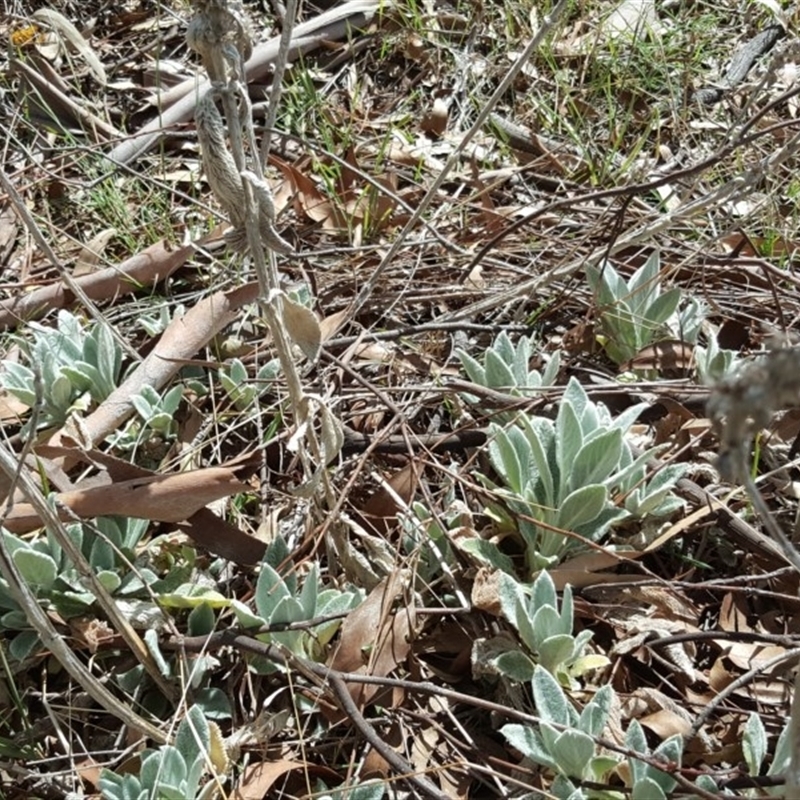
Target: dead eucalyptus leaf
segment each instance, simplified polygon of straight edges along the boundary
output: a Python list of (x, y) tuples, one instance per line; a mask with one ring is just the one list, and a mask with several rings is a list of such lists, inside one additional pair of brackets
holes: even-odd
[[(336, 670), (385, 677), (407, 658), (411, 648), (410, 637), (415, 614), (413, 606), (402, 603), (395, 609), (395, 602), (401, 595), (408, 577), (407, 571), (396, 570), (377, 585), (362, 604), (349, 613), (342, 626), (340, 643), (332, 660), (331, 667)], [(374, 699), (380, 687), (370, 685), (350, 684), (349, 690), (355, 702), (362, 707)], [(337, 708), (333, 713), (337, 716), (341, 713)]]
[(342, 423), (336, 415), (332, 413), (329, 407), (321, 398), (317, 398), (320, 414), (320, 441), (323, 450), (322, 457), (324, 464), (328, 464), (338, 455), (342, 448), (344, 443), (344, 431)]
[[(166, 278), (184, 264), (196, 251), (190, 244), (171, 251), (165, 242), (159, 242), (132, 256), (120, 264), (93, 272), (76, 279), (76, 283), (91, 300), (106, 300), (121, 295), (133, 293), (144, 285), (150, 285)], [(74, 295), (61, 280), (48, 285), (0, 302), (0, 329), (14, 327), (22, 320), (38, 319), (51, 310), (71, 306), (76, 302)]]
[(419, 465), (410, 462), (385, 481), (366, 502), (359, 511), (357, 518), (364, 529), (379, 536), (384, 536), (397, 525), (398, 514), (406, 508), (411, 501), (417, 488), (420, 469)]
[(350, 310), (346, 308), (325, 317), (320, 323), (320, 328), (322, 341), (325, 342), (334, 337), (350, 318)]
[(301, 350), (308, 359), (313, 362), (318, 358), (321, 346), (322, 334), (320, 323), (313, 311), (283, 295), (281, 299), (281, 319), (291, 339)]
[[(74, 517), (91, 518), (99, 516), (118, 515), (164, 522), (179, 522), (188, 519), (211, 502), (247, 490), (249, 486), (239, 480), (231, 469), (224, 467), (214, 467), (175, 474), (150, 476), (57, 494), (54, 497), (61, 518), (69, 520)], [(32, 506), (21, 503), (15, 505), (5, 521), (5, 527), (12, 532), (26, 532), (42, 525)]]
[(690, 344), (679, 340), (669, 339), (657, 342), (642, 349), (630, 360), (619, 368), (624, 371), (631, 370), (655, 370), (667, 377), (683, 377), (694, 368), (694, 347)]

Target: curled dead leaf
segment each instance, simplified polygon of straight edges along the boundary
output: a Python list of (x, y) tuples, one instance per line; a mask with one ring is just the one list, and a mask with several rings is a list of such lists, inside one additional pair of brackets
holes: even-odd
[(280, 315), (287, 332), (293, 341), (310, 361), (314, 362), (319, 355), (322, 339), (322, 333), (319, 321), (313, 311), (305, 306), (292, 300), (288, 296), (282, 295), (280, 303)]

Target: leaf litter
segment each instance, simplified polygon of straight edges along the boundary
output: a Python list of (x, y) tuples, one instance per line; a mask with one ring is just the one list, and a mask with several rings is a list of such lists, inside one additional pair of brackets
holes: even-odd
[[(564, 791), (553, 770), (523, 758), (499, 732), (506, 720), (537, 712), (530, 687), (494, 672), (478, 640), (520, 648), (517, 631), (498, 610), (498, 563), (525, 578), (524, 552), (485, 450), (453, 439), (527, 406), (502, 383), (483, 399), (445, 382), (458, 371), (456, 349), (480, 359), (503, 329), (535, 334), (540, 353), (563, 352), (558, 382), (527, 404), (530, 412), (554, 417), (571, 374), (615, 415), (642, 401), (641, 435), (658, 439), (687, 469), (677, 488), (685, 504), (658, 528), (634, 519), (550, 571), (557, 588), (575, 588), (575, 631), (592, 631), (589, 655), (606, 664), (564, 686), (578, 710), (606, 684), (618, 698), (602, 736), (622, 748), (632, 719), (640, 721), (652, 749), (678, 734), (686, 744), (670, 775), (699, 796), (796, 796), (791, 771), (784, 791), (775, 752), (794, 690), (786, 664), (796, 647), (797, 578), (743, 493), (713, 470), (716, 439), (703, 407), (711, 389), (698, 380), (701, 348), (735, 333), (737, 356), (753, 358), (778, 334), (791, 338), (797, 315), (793, 49), (764, 56), (742, 86), (728, 87), (719, 106), (698, 110), (691, 92), (715, 81), (735, 49), (775, 20), (765, 4), (743, 21), (724, 9), (684, 8), (685, 20), (650, 3), (593, 4), (566, 12), (489, 109), (517, 127), (479, 128), (465, 147), (464, 134), (544, 20), (520, 7), (352, 2), (324, 11), (309, 10), (296, 26), (267, 174), (280, 230), (298, 253), (278, 258), (302, 375), (323, 414), (290, 408), (247, 263), (220, 246), (215, 202), (201, 176), (192, 123), (203, 73), (182, 39), (189, 8), (157, 3), (154, 16), (100, 2), (37, 10), (16, 3), (0, 32), (12, 44), (2, 90), (19, 104), (1, 119), (6, 137), (4, 169), (57, 257), (54, 264), (6, 196), (0, 209), (4, 277), (0, 310), (7, 359), (33, 318), (53, 326), (58, 308), (106, 320), (136, 353), (117, 389), (101, 401), (77, 402), (68, 428), (29, 430), (34, 411), (5, 392), (5, 445), (47, 492), (63, 521), (82, 528), (87, 551), (114, 592), (118, 574), (139, 594), (172, 597), (191, 584), (189, 610), (166, 609), (172, 628), (146, 640), (163, 661), (181, 635), (189, 638), (163, 676), (216, 718), (228, 744), (268, 708), (282, 722), (206, 773), (233, 797), (305, 797), (370, 788), (403, 797), (402, 779), (422, 775), (412, 795), (461, 798)], [(42, 781), (53, 792), (99, 792), (101, 767), (120, 770), (124, 730), (108, 709), (86, 708), (66, 735), (48, 696), (76, 714), (81, 697), (64, 675), (41, 679), (58, 661), (4, 605), (4, 678), (25, 701), (10, 708), (0, 728), (0, 743), (24, 742), (32, 755), (4, 760), (0, 781), (11, 797), (25, 797)], [(658, 252), (660, 282), (707, 308), (698, 339), (686, 327), (636, 346), (631, 356), (615, 362), (602, 302), (583, 276), (609, 259), (626, 280)], [(62, 635), (76, 635), (81, 653), (101, 654), (120, 704), (145, 697), (148, 714), (177, 724), (186, 711), (151, 686), (137, 696), (126, 677), (137, 665), (77, 582), (40, 597)], [(263, 557), (310, 603), (311, 578), (327, 591), (353, 590), (358, 602), (333, 608), (329, 629), (286, 616), (287, 631), (249, 630), (227, 607), (216, 614), (203, 606), (203, 592), (249, 603)], [(776, 407), (755, 450), (763, 495), (780, 526), (794, 529), (794, 436), (789, 414)], [(40, 513), (12, 494), (4, 521), (30, 577), (48, 571)], [(133, 397), (181, 386), (179, 410), (163, 441), (139, 427), (127, 450), (108, 442), (138, 418)], [(258, 38), (245, 69), (258, 119), (281, 27), (250, 3), (242, 11)], [(292, 413), (307, 426), (334, 426), (310, 491)], [(242, 411), (221, 387), (234, 339), (254, 393)], [(150, 521), (133, 546), (123, 545), (92, 519), (106, 514)], [(584, 793), (632, 790), (635, 771), (623, 765), (575, 789)], [(403, 231), (425, 198), (428, 211), (413, 230)], [(451, 157), (450, 173), (431, 195), (430, 186)], [(300, 650), (291, 650), (304, 627), (314, 632)], [(103, 153), (101, 180), (86, 157)], [(764, 730), (764, 749), (757, 749), (755, 714)], [(117, 547), (135, 571), (107, 554)], [(205, 635), (205, 656), (189, 646)], [(157, 68), (168, 53), (176, 72)], [(250, 641), (231, 645), (226, 629)]]

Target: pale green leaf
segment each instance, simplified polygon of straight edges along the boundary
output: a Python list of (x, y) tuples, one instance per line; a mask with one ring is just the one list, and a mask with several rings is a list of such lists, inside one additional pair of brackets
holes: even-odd
[(530, 658), (520, 651), (508, 651), (501, 654), (494, 660), (495, 666), (501, 673), (512, 680), (522, 683), (530, 681), (533, 675), (535, 664)]
[(603, 481), (613, 473), (619, 462), (623, 445), (621, 430), (612, 429), (603, 432), (593, 437), (581, 447), (575, 456), (570, 467), (565, 474), (569, 491), (582, 486), (599, 483)]
[(501, 733), (511, 745), (528, 758), (536, 763), (557, 771), (557, 765), (544, 746), (541, 736), (532, 728), (518, 724), (507, 724), (500, 729)]
[(552, 675), (541, 666), (537, 666), (534, 673), (532, 684), (535, 704), (537, 712), (544, 720), (554, 723), (569, 726), (576, 726), (578, 722), (578, 717), (577, 713), (569, 702), (562, 688)]
[(557, 522), (557, 527), (567, 530), (575, 531), (578, 527), (592, 522), (598, 518), (608, 503), (608, 490), (601, 484), (594, 484), (577, 489), (564, 499), (558, 511)]
[(666, 795), (659, 785), (649, 777), (644, 777), (635, 782), (630, 795), (631, 800), (666, 800)]
[(542, 642), (539, 648), (539, 660), (540, 664), (551, 672), (555, 673), (559, 667), (567, 662), (571, 657), (573, 653), (574, 639), (571, 635), (565, 634), (559, 634), (549, 637)]
[(581, 779), (595, 751), (595, 746), (592, 738), (579, 730), (567, 730), (562, 732), (556, 741), (551, 754), (558, 764), (559, 770), (568, 777)]
[(51, 588), (57, 578), (58, 570), (55, 562), (50, 556), (32, 549), (20, 548), (13, 553), (13, 559), (24, 580), (29, 584), (47, 590)]

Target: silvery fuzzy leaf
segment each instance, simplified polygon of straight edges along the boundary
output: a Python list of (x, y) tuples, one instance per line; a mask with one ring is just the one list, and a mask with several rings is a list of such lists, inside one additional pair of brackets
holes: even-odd
[(588, 735), (577, 729), (571, 729), (562, 732), (555, 742), (551, 753), (559, 766), (559, 771), (569, 777), (581, 779), (585, 770), (594, 754), (595, 750), (594, 742)]
[(759, 713), (751, 712), (744, 727), (742, 742), (743, 754), (749, 770), (750, 775), (759, 775), (762, 764), (767, 752), (768, 743), (765, 729)]
[(560, 619), (557, 609), (552, 606), (548, 605), (537, 609), (530, 621), (531, 635), (533, 645), (531, 649), (535, 652), (539, 652), (545, 641), (562, 633), (561, 628)]
[[(683, 739), (678, 733), (661, 742), (652, 752), (652, 758), (680, 767), (683, 749)], [(665, 794), (669, 794), (674, 788), (677, 782), (673, 777), (664, 771), (651, 766), (647, 764), (647, 776), (660, 787)]]
[(579, 720), (578, 714), (568, 700), (562, 688), (553, 676), (541, 666), (537, 666), (532, 682), (535, 705), (537, 712), (542, 719), (550, 722), (571, 727), (576, 727)]
[(579, 729), (592, 736), (598, 737), (602, 735), (604, 729), (610, 713), (615, 694), (610, 684), (606, 684), (597, 691), (592, 699), (581, 712), (578, 725)]
[(611, 429), (598, 434), (585, 443), (576, 454), (569, 470), (565, 475), (567, 482), (566, 490), (568, 492), (578, 487), (602, 482), (615, 471), (620, 461), (623, 444), (622, 432), (617, 429)]
[(486, 379), (490, 387), (503, 390), (508, 391), (515, 387), (516, 383), (513, 372), (509, 366), (500, 356), (496, 351), (490, 349), (486, 351), (484, 364)]
[[(255, 596), (255, 606), (259, 615), (268, 621), (272, 620), (273, 613), (281, 601), (292, 596), (283, 579), (270, 564), (262, 562), (260, 574), (256, 585)], [(287, 621), (278, 619), (274, 621)]]
[(530, 681), (533, 675), (535, 664), (529, 657), (519, 650), (511, 650), (497, 656), (495, 660), (495, 666), (499, 672), (512, 680), (522, 683)]
[(494, 468), (509, 488), (516, 494), (521, 494), (523, 490), (522, 479), (522, 471), (517, 450), (511, 440), (511, 429), (507, 431), (493, 425), (490, 434), (491, 438), (488, 445), (490, 460)]
[(484, 367), (474, 358), (466, 352), (459, 350), (456, 354), (471, 381), (482, 386), (487, 386)]
[(316, 610), (319, 587), (319, 575), (318, 564), (314, 563), (306, 576), (298, 601), (303, 615), (303, 619), (312, 619), (316, 614)]
[(593, 484), (576, 489), (563, 500), (558, 510), (557, 525), (561, 529), (573, 531), (590, 524), (599, 517), (608, 505), (608, 490), (601, 484)]
[(651, 778), (647, 776), (635, 782), (631, 791), (631, 800), (667, 800), (665, 794), (659, 785)]
[(562, 633), (547, 638), (542, 642), (539, 648), (539, 663), (546, 669), (554, 673), (563, 665), (567, 664), (573, 654), (574, 644), (574, 639), (570, 634)]
[(518, 724), (507, 724), (499, 730), (509, 743), (526, 757), (538, 764), (557, 771), (557, 765), (547, 750), (540, 733), (530, 727)]
[(681, 297), (681, 290), (678, 288), (674, 288), (661, 294), (646, 308), (643, 326), (649, 326), (649, 329), (654, 333), (669, 320), (677, 310)]
[[(637, 753), (644, 755), (650, 754), (649, 752), (644, 732), (638, 720), (634, 719), (629, 724), (625, 739), (625, 746)], [(646, 763), (634, 758), (629, 758), (629, 763), (632, 777), (634, 784), (638, 782), (644, 778), (646, 774)]]
[(658, 251), (653, 251), (642, 266), (634, 272), (627, 284), (628, 291), (639, 298), (642, 305), (649, 305), (658, 294), (660, 290), (660, 255)]
[(550, 507), (554, 506), (558, 499), (556, 495), (556, 480), (558, 476), (558, 468), (555, 462), (555, 449), (554, 445), (555, 435), (553, 423), (549, 420), (543, 418), (522, 416), (520, 420), (532, 457), (532, 464), (536, 471), (532, 477), (541, 481), (541, 492), (536, 493), (540, 503)]
[(555, 433), (556, 457), (561, 481), (557, 495), (559, 499), (564, 496), (565, 483), (569, 481), (569, 475), (575, 463), (575, 458), (583, 443), (583, 436), (579, 417), (572, 405), (571, 401), (565, 397), (560, 404), (556, 420)]
[(558, 604), (557, 593), (552, 578), (546, 570), (543, 570), (537, 577), (532, 586), (531, 592), (530, 605), (532, 612), (546, 606), (550, 606), (557, 608)]

